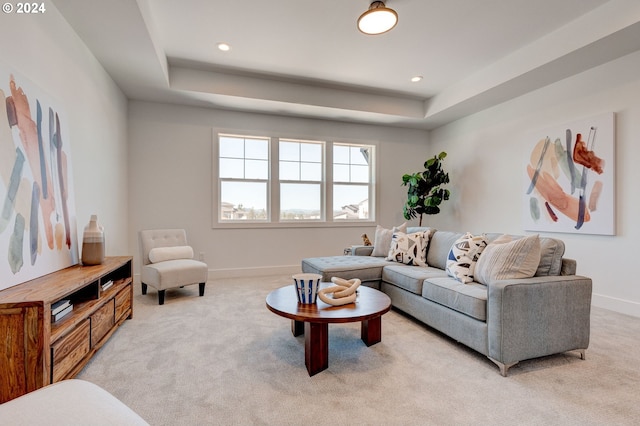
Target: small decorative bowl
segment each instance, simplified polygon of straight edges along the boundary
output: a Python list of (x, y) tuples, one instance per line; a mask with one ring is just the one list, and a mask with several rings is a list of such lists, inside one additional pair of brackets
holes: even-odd
[(301, 274), (296, 274), (292, 276), (295, 285), (298, 302), (304, 304), (315, 304), (316, 302), (322, 276), (318, 274), (308, 273), (303, 273)]

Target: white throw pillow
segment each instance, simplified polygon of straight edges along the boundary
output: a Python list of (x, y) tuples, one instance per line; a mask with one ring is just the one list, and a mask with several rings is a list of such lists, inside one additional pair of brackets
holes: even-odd
[(426, 258), (427, 248), (430, 236), (430, 231), (421, 231), (409, 234), (398, 232), (393, 233), (391, 245), (386, 260), (394, 261), (409, 265), (420, 266), (427, 267)]
[(446, 270), (448, 274), (463, 283), (471, 283), (474, 279), (474, 271), (476, 267), (477, 261), (483, 251), (487, 245), (487, 239), (485, 235), (481, 235), (475, 236), (468, 232), (464, 236), (455, 241), (449, 252), (446, 264)]
[(391, 229), (387, 229), (377, 224), (374, 241), (374, 248), (371, 256), (380, 257), (384, 257), (388, 255), (391, 245), (392, 237), (394, 232), (399, 232), (406, 233), (407, 224), (405, 223)]
[(540, 261), (541, 251), (540, 241), (538, 235), (534, 235), (514, 240), (508, 235), (502, 235), (484, 249), (477, 262), (474, 274), (475, 280), (480, 283), (486, 285), (494, 281), (499, 280), (529, 278), (534, 276)]
[(149, 259), (151, 263), (156, 263), (165, 261), (169, 260), (184, 259), (193, 259), (194, 253), (192, 247), (188, 246), (174, 246), (170, 247), (159, 247), (151, 249), (149, 253)]

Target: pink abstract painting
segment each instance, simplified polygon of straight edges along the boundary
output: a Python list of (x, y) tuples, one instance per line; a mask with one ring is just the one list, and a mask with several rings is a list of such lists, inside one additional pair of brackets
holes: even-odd
[(527, 139), (524, 194), (523, 200), (524, 229), (534, 231), (561, 232), (609, 235), (615, 235), (615, 195), (614, 191), (615, 175), (614, 161), (615, 117), (613, 113), (608, 113), (560, 126), (535, 132)]
[(0, 65), (0, 290), (78, 263), (78, 245), (67, 125), (61, 107), (43, 91), (23, 76)]

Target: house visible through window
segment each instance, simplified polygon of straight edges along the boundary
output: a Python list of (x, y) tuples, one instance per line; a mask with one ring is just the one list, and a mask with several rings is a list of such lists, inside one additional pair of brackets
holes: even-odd
[(323, 225), (334, 223), (369, 222), (374, 218), (373, 211), (374, 186), (373, 145), (277, 138), (264, 136), (245, 136), (226, 134), (217, 134), (217, 160), (214, 166), (214, 175), (217, 179), (215, 195), (219, 207), (214, 218), (214, 223), (254, 223), (256, 227), (261, 223), (269, 226), (302, 223)]

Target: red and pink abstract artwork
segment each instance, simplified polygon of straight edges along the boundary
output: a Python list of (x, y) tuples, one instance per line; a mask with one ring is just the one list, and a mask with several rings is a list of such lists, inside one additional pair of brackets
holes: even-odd
[(0, 67), (0, 290), (78, 263), (78, 246), (68, 136), (64, 115), (56, 104), (41, 90), (25, 78), (16, 73)]
[(614, 124), (615, 118), (612, 112), (595, 117), (537, 132), (528, 139), (526, 163), (525, 167), (524, 226), (525, 230), (610, 235), (615, 235), (614, 209), (615, 205), (614, 192), (615, 175), (614, 170), (614, 145), (615, 135)]

